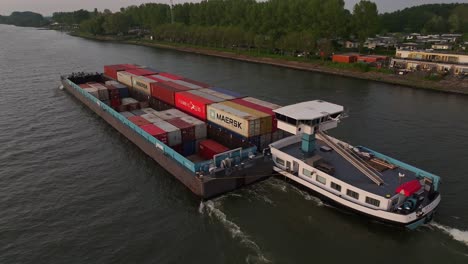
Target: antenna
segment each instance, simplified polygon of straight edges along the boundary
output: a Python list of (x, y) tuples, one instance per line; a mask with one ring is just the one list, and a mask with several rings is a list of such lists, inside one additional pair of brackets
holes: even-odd
[(173, 0), (170, 0), (170, 6), (171, 20), (171, 24), (175, 23), (174, 22), (173, 7), (174, 3), (173, 5)]

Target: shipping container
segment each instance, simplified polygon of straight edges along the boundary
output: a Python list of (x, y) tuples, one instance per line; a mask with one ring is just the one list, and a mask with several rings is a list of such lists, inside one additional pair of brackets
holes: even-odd
[(162, 119), (153, 114), (149, 113), (147, 113), (140, 116), (147, 120), (151, 123), (156, 123), (162, 121)]
[(122, 100), (121, 100), (123, 105), (133, 104), (138, 103), (138, 101), (132, 98), (128, 97), (129, 98), (122, 98)]
[(127, 111), (124, 111), (119, 113), (128, 119), (129, 117), (136, 116), (132, 113)]
[(162, 73), (157, 74), (160, 76), (161, 76), (174, 80), (178, 80), (183, 79), (183, 77), (173, 74), (164, 72)]
[(231, 95), (216, 91), (212, 89), (203, 88), (198, 91), (202, 92), (215, 96), (219, 98), (221, 98), (225, 100), (232, 100), (237, 98)]
[(114, 108), (117, 112), (123, 112), (128, 111), (128, 105), (120, 105)]
[(187, 91), (189, 92), (196, 95), (200, 97), (202, 97), (211, 101), (217, 103), (221, 102), (226, 101), (225, 99), (215, 96), (212, 95), (207, 93), (202, 92), (199, 90), (190, 90), (192, 91)]
[(150, 96), (151, 94), (151, 83), (155, 83), (156, 81), (149, 78), (147, 78), (143, 76), (140, 76), (132, 78), (133, 88), (139, 92)]
[(146, 114), (147, 113), (139, 109), (136, 110), (130, 111), (130, 112), (136, 116), (141, 116)]
[(357, 61), (357, 56), (355, 55), (340, 54), (336, 54), (332, 56), (332, 60), (333, 62), (344, 63), (353, 63)]
[(188, 116), (184, 113), (177, 109), (167, 109), (169, 110), (159, 111), (155, 113), (154, 114), (163, 120), (168, 120), (180, 117)]
[(156, 126), (152, 124), (147, 124), (149, 125), (145, 125), (141, 126), (142, 129), (163, 143), (167, 145), (168, 143), (168, 139), (167, 132)]
[(202, 89), (203, 87), (190, 83), (186, 82), (182, 80), (173, 80), (172, 82), (177, 84), (188, 88), (189, 89)]
[[(254, 108), (236, 103), (232, 101), (228, 101), (221, 103), (223, 104), (243, 112), (248, 113), (259, 118), (260, 120), (260, 131), (259, 135), (270, 133), (272, 132), (272, 116), (261, 111), (257, 110)], [(255, 135), (250, 135), (253, 136)]]
[(226, 94), (227, 94), (236, 98), (242, 98), (246, 96), (239, 93), (229, 90), (217, 87), (211, 87), (210, 89)]
[(119, 97), (115, 98), (111, 98), (110, 102), (110, 106), (114, 108), (117, 107), (119, 107), (121, 105), (121, 101)]
[(151, 124), (149, 121), (140, 116), (132, 116), (127, 118), (133, 123), (138, 126), (141, 126)]
[(174, 107), (152, 96), (149, 101), (149, 106), (158, 111), (162, 111), (167, 110), (172, 108)]
[(210, 86), (211, 85), (201, 82), (197, 81), (187, 78), (186, 78), (181, 79), (185, 82), (193, 84), (199, 86), (203, 88), (209, 88)]
[(155, 115), (155, 113), (159, 112), (152, 108), (142, 108), (141, 110), (148, 114), (151, 114)]
[(173, 79), (163, 76), (157, 75), (151, 75), (149, 76), (145, 76), (156, 81), (163, 82), (173, 81)]
[(190, 141), (194, 141), (196, 139), (195, 134), (195, 126), (191, 124), (186, 122), (180, 118), (174, 118), (166, 121), (171, 124), (180, 129), (181, 132), (182, 142)]
[(199, 155), (206, 159), (211, 159), (216, 155), (230, 150), (226, 147), (215, 141), (210, 139), (207, 139), (202, 141), (199, 144)]
[(244, 148), (248, 148), (259, 145), (260, 140), (260, 136), (245, 137), (231, 131), (225, 128), (210, 122), (208, 122), (207, 125), (208, 138), (213, 139), (218, 142), (232, 149), (239, 148), (239, 147)]
[(134, 88), (132, 88), (130, 93), (133, 98), (139, 101), (149, 101), (151, 97), (151, 96), (145, 93), (141, 92), (138, 90)]
[(84, 90), (93, 96), (99, 99), (99, 96), (98, 89), (94, 87), (89, 87), (91, 88), (86, 88), (82, 89)]
[(173, 146), (180, 145), (182, 142), (182, 137), (180, 129), (179, 129), (173, 125), (165, 121), (159, 121), (152, 124), (163, 130), (168, 133), (167, 134), (168, 140), (168, 144), (169, 146)]
[(137, 76), (141, 76), (154, 75), (158, 73), (150, 70), (141, 68), (137, 68), (139, 69), (129, 69), (125, 71), (133, 74)]
[(86, 88), (91, 88), (91, 86), (90, 85), (85, 83), (86, 84), (80, 84), (79, 87), (83, 89)]
[(119, 64), (117, 65), (108, 65), (104, 66), (104, 74), (109, 77), (115, 79), (117, 79), (117, 72), (120, 71), (124, 71), (130, 69), (138, 68), (138, 66), (137, 65), (125, 64)]
[(207, 106), (207, 120), (219, 125), (233, 132), (245, 137), (249, 137), (259, 135), (261, 132), (261, 120), (260, 118), (249, 113), (244, 112), (240, 110), (233, 108), (222, 103), (215, 103)]
[(173, 87), (167, 85), (161, 82), (156, 82), (158, 83), (152, 83), (151, 86), (151, 95), (156, 98), (162, 101), (171, 105), (175, 105), (175, 94), (180, 91), (180, 90)]
[(207, 127), (206, 123), (194, 117), (188, 116), (184, 117), (181, 117), (180, 119), (188, 123), (193, 125), (195, 128), (195, 139), (199, 140), (207, 137)]
[(206, 121), (206, 106), (215, 102), (207, 99), (193, 94), (189, 92), (180, 92), (175, 94), (175, 106), (183, 111), (187, 112), (191, 115), (199, 118)]
[[(245, 98), (232, 100), (232, 102), (249, 107), (262, 112), (271, 116), (272, 128), (270, 132), (273, 132), (277, 130), (277, 121), (275, 113), (274, 114), (273, 109), (281, 108), (280, 107), (280, 106), (270, 103), (262, 101), (261, 100), (250, 97)], [(260, 105), (252, 102), (257, 102), (262, 104), (264, 105)], [(272, 108), (267, 108), (269, 107), (273, 107), (275, 108), (271, 109)], [(267, 105), (268, 107), (264, 106)]]
[(192, 155), (196, 153), (196, 141), (186, 141), (181, 144), (181, 148), (182, 147), (180, 154), (184, 156), (185, 157)]
[(282, 107), (282, 106), (272, 103), (255, 98), (251, 97), (244, 97), (246, 98), (241, 98), (245, 101), (253, 103), (257, 105), (259, 105), (267, 108), (273, 110), (277, 109)]
[(162, 82), (166, 85), (170, 86), (170, 87), (178, 89), (180, 91), (188, 91), (193, 90), (192, 88), (185, 86), (184, 86), (173, 81), (168, 81), (166, 82)]
[(116, 81), (106, 81), (105, 85), (109, 88), (109, 87), (113, 87), (117, 89), (121, 98), (129, 97), (130, 96), (128, 87), (125, 85)]
[(118, 72), (117, 73), (117, 80), (122, 83), (128, 86), (128, 87), (132, 87), (132, 78), (135, 77), (136, 77), (136, 75), (129, 73), (125, 71), (120, 71)]

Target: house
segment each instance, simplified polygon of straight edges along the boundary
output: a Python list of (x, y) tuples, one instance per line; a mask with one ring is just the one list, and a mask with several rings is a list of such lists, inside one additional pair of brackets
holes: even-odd
[(438, 43), (436, 44), (432, 44), (431, 47), (432, 49), (437, 50), (450, 50), (452, 49), (452, 45), (447, 43)]
[(354, 49), (359, 48), (359, 42), (351, 41), (347, 41), (344, 43), (344, 47), (348, 49)]
[(465, 75), (468, 71), (468, 54), (445, 53), (441, 52), (435, 52), (412, 50), (397, 49), (395, 58), (390, 63), (390, 67), (415, 71), (426, 71), (451, 72), (457, 75)]

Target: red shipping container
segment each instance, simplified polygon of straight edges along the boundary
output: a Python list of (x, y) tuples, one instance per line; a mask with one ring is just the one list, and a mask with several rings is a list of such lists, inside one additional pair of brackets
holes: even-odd
[(120, 98), (114, 98), (110, 100), (110, 103), (111, 107), (115, 107), (113, 108), (120, 106), (121, 104), (121, 102)]
[(276, 116), (272, 109), (247, 101), (246, 101), (242, 99), (235, 99), (230, 101), (244, 106), (249, 107), (255, 110), (262, 112), (271, 116), (272, 120), (272, 132), (276, 131), (277, 129), (277, 121)]
[(152, 124), (148, 124), (146, 125), (140, 126), (141, 128), (152, 136), (159, 140), (163, 143), (167, 145), (168, 142), (167, 137), (167, 132), (166, 132), (160, 128)]
[(157, 74), (157, 72), (152, 71), (144, 69), (143, 69), (137, 68), (139, 69), (130, 69), (126, 70), (126, 71), (135, 75), (141, 76), (152, 75)]
[(90, 88), (92, 87), (88, 84), (79, 84), (79, 87), (83, 89), (86, 88)]
[(165, 121), (180, 129), (182, 137), (182, 142), (193, 141), (196, 139), (195, 136), (195, 126), (191, 124), (186, 122), (183, 120), (179, 118), (176, 118), (168, 120)]
[(175, 95), (176, 93), (182, 91), (173, 87), (169, 86), (162, 82), (158, 82), (156, 83), (151, 83), (151, 95), (156, 98), (162, 101), (171, 105), (175, 105)]
[(192, 84), (197, 85), (204, 88), (207, 88), (212, 87), (210, 85), (205, 83), (201, 82), (186, 78), (184, 78), (181, 80)]
[(166, 77), (170, 79), (177, 80), (183, 79), (183, 77), (173, 74), (162, 72), (164, 73), (159, 73), (159, 75)]
[(126, 65), (107, 65), (105, 66), (104, 67), (104, 74), (109, 77), (115, 79), (117, 79), (117, 72), (119, 71), (123, 71), (127, 69), (128, 68), (124, 66)]
[(188, 92), (180, 92), (175, 94), (175, 106), (179, 109), (189, 114), (202, 120), (206, 120), (206, 106), (213, 103), (213, 101), (198, 96)]
[(118, 112), (123, 112), (128, 111), (128, 105), (120, 105), (118, 106), (113, 108)]
[(165, 84), (172, 87), (177, 89), (181, 91), (186, 91), (193, 90), (192, 88), (181, 85), (173, 82), (167, 81), (166, 82), (162, 82)]
[(333, 54), (332, 60), (333, 62), (346, 63), (352, 63), (356, 62), (357, 58), (357, 56), (353, 55), (339, 54), (335, 54), (334, 56)]
[(376, 57), (367, 56), (363, 56), (359, 55), (361, 56), (357, 56), (357, 61), (368, 63), (376, 62), (379, 59)]
[(130, 121), (138, 126), (142, 126), (152, 124), (149, 121), (140, 116), (132, 116), (128, 118)]
[(199, 154), (204, 158), (208, 159), (212, 159), (214, 155), (225, 152), (229, 150), (230, 149), (226, 147), (213, 140), (209, 139), (201, 141), (200, 140), (199, 147)]

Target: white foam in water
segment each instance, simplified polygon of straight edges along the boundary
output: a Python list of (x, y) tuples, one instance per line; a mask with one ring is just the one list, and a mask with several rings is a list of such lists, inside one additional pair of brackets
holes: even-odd
[(248, 255), (246, 259), (246, 263), (270, 263), (270, 261), (263, 255), (259, 246), (246, 234), (242, 231), (238, 225), (231, 221), (227, 219), (227, 216), (215, 205), (220, 201), (210, 201), (205, 202), (201, 202), (199, 209), (200, 213), (207, 212), (210, 217), (213, 217), (220, 221), (223, 225), (229, 232), (234, 239), (238, 239), (242, 244), (251, 249), (257, 254), (255, 256)]
[(468, 246), (468, 231), (465, 231), (454, 228), (448, 227), (434, 222), (430, 224), (430, 225), (437, 228), (441, 230), (445, 233), (449, 235), (454, 239), (463, 243), (467, 246)]
[(307, 192), (300, 189), (292, 185), (291, 184), (291, 188), (296, 192), (299, 194), (306, 200), (315, 202), (317, 205), (318, 206), (323, 206), (324, 204), (320, 199), (316, 197), (311, 195)]

